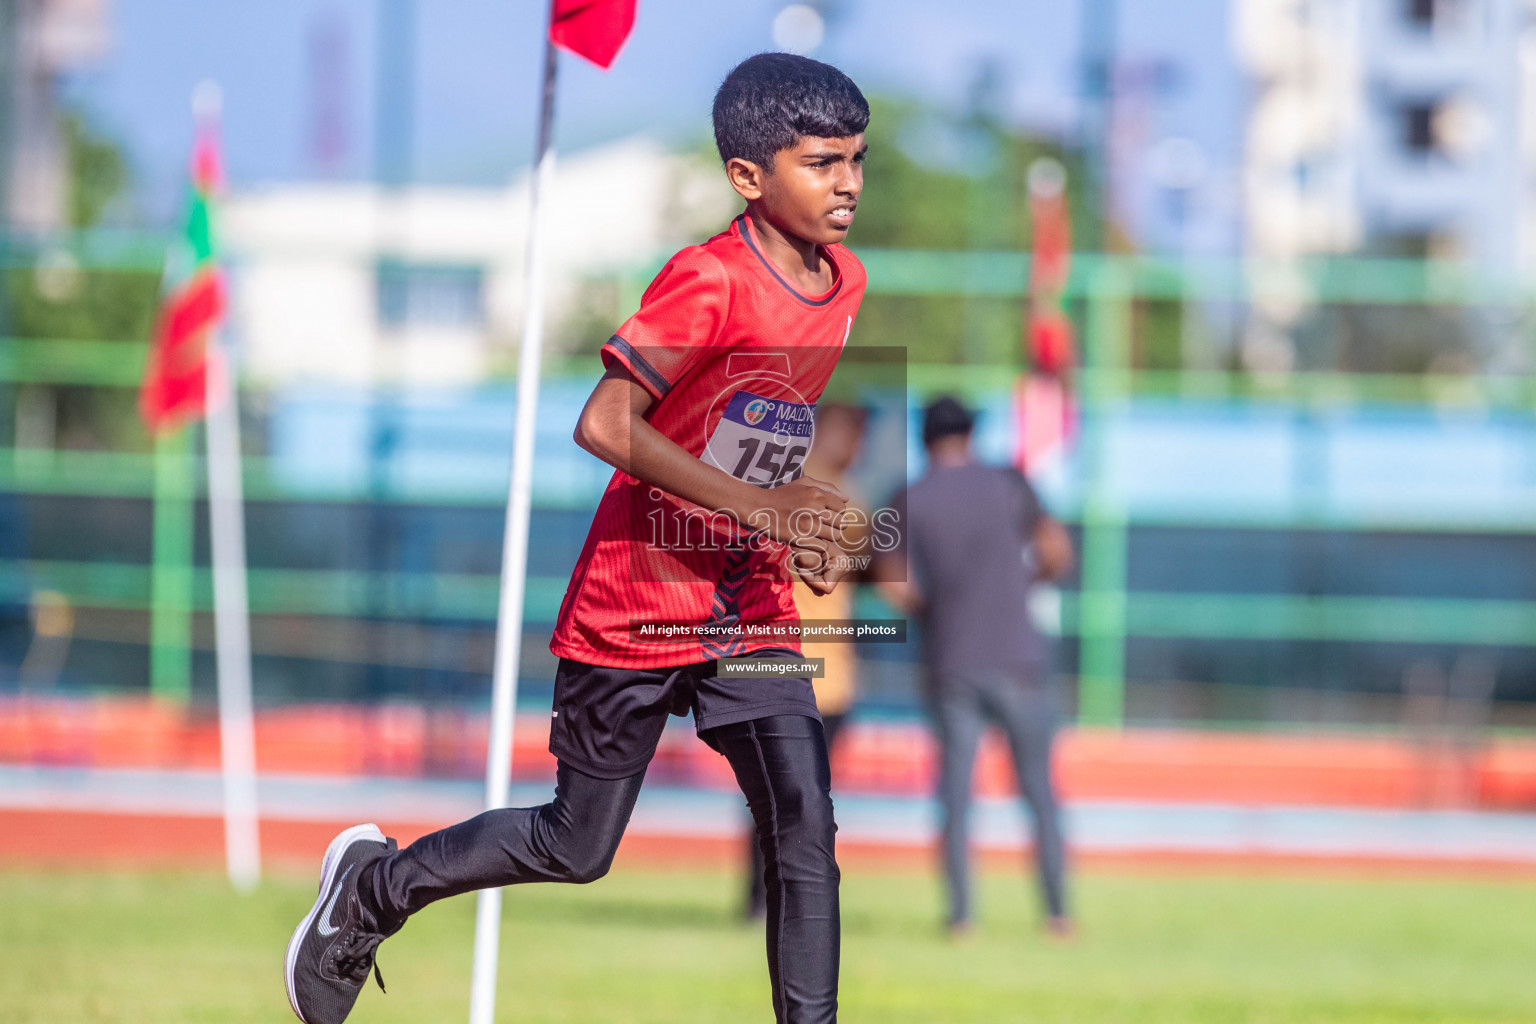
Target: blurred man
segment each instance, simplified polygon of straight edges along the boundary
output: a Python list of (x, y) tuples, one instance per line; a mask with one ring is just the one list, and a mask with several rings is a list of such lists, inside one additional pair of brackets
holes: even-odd
[[(816, 408), (814, 443), (804, 463), (805, 475), (828, 482), (849, 496), (849, 508), (865, 507), (848, 487), (846, 475), (861, 450), (868, 413), (863, 407), (837, 402), (822, 402)], [(824, 677), (812, 680), (830, 759), (835, 753), (835, 743), (855, 698), (857, 667), (853, 646), (846, 643), (802, 643), (802, 655), (807, 659), (824, 658)], [(821, 596), (797, 578), (793, 590), (797, 614), (803, 620), (850, 619), (853, 615), (853, 590), (847, 583), (830, 594)], [(765, 918), (767, 910), (763, 854), (754, 834), (749, 840), (749, 866), (747, 916), (751, 918)], [(862, 550), (866, 531), (851, 526), (843, 531), (844, 543), (852, 550)]]
[(926, 703), (940, 748), (939, 794), (943, 808), (943, 858), (949, 897), (949, 927), (957, 936), (969, 930), (972, 915), (967, 822), (977, 746), (988, 720), (1002, 726), (1010, 744), (1020, 789), (1033, 816), (1039, 877), (1050, 933), (1063, 937), (1072, 933), (1065, 900), (1065, 859), (1059, 807), (1051, 777), (1051, 751), (1056, 722), (1050, 647), (1034, 626), (1027, 609), (1027, 592), (1034, 581), (1057, 579), (1072, 569), (1073, 551), (1067, 531), (1045, 512), (1028, 480), (1018, 470), (980, 465), (971, 452), (972, 414), (953, 398), (943, 397), (926, 408), (922, 435), (929, 460), (927, 474), (892, 501), (901, 526), (899, 546), (881, 559), (881, 590), (894, 604), (918, 618), (923, 628)]

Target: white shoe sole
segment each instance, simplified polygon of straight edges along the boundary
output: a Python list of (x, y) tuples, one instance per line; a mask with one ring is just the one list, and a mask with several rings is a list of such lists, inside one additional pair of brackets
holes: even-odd
[(335, 837), (329, 845), (323, 858), (318, 896), (313, 906), (294, 931), (287, 948), (285, 958), (285, 982), (291, 1008), (301, 1021), (305, 1020), (297, 1005), (294, 977), (295, 962), (308, 929), (326, 901), (335, 880), (335, 870), (345, 851), (352, 844), (359, 841), (371, 841), (383, 844), (387, 841), (375, 823), (354, 825)]

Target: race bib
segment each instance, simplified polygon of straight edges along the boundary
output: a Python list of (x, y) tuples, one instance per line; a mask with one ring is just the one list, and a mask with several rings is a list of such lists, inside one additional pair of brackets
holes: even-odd
[(814, 431), (815, 405), (767, 398), (745, 391), (738, 391), (732, 396), (708, 441), (702, 459), (743, 481), (770, 488), (794, 480), (802, 474), (804, 459), (810, 448)]

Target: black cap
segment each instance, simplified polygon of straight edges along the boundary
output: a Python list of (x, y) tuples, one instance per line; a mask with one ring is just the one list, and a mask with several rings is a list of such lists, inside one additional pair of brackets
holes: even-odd
[(970, 435), (974, 422), (974, 415), (954, 398), (949, 396), (943, 396), (928, 405), (924, 413), (923, 432), (923, 443), (928, 446), (943, 437), (953, 435)]

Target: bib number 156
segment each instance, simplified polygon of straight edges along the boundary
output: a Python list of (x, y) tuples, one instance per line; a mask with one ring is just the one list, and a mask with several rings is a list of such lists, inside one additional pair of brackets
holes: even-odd
[(803, 474), (803, 462), (811, 446), (815, 405), (768, 398), (745, 391), (738, 391), (730, 398), (709, 439), (702, 459), (743, 481), (770, 488), (793, 480)]
[(771, 488), (798, 478), (803, 473), (803, 460), (808, 451), (808, 445), (800, 443), (786, 445), (756, 437), (745, 437), (738, 440), (741, 456), (731, 472), (736, 478)]

